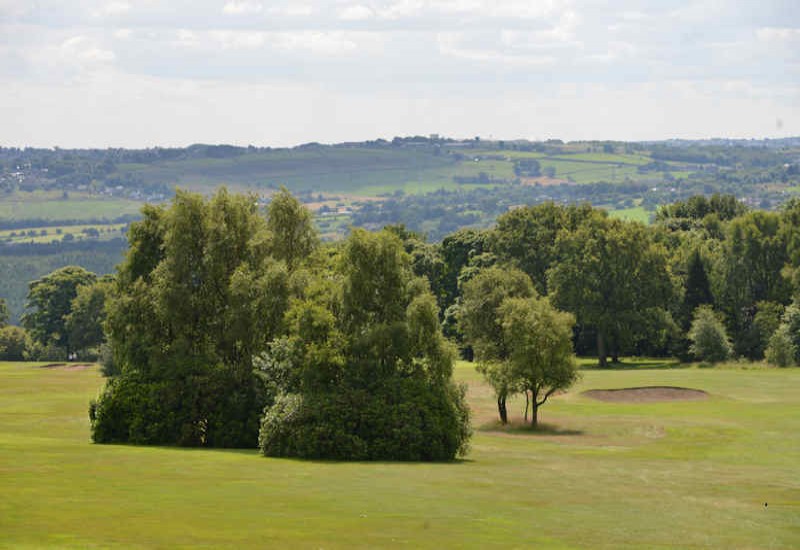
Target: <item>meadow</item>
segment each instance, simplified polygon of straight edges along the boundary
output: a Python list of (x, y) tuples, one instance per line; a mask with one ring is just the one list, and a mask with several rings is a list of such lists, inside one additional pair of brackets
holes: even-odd
[[(579, 384), (541, 409), (543, 428), (535, 433), (521, 424), (522, 401), (511, 404), (512, 425), (501, 429), (495, 421), (494, 398), (470, 363), (458, 363), (455, 377), (468, 383), (475, 430), (470, 455), (455, 463), (339, 463), (262, 458), (253, 450), (217, 450), (91, 445), (86, 408), (104, 382), (96, 368), (45, 368), (33, 363), (0, 363), (0, 547), (26, 548), (159, 547), (476, 547), (498, 546), (571, 548), (678, 547), (794, 548), (800, 545), (800, 370), (733, 365), (727, 368), (683, 368), (675, 362), (637, 360), (615, 370), (594, 370), (586, 359)], [(653, 385), (690, 387), (707, 391), (709, 399), (655, 403), (614, 403), (595, 401), (581, 394), (587, 389), (636, 387)]]

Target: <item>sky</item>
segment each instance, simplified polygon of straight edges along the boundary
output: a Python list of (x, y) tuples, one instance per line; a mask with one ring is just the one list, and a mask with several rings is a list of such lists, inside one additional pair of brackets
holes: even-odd
[(183, 146), (198, 142), (264, 146), (289, 146), (314, 141), (328, 143), (436, 133), (449, 137), (495, 139), (633, 140), (722, 137), (764, 138), (800, 135), (800, 3), (796, 0), (724, 1), (634, 0), (344, 0), (340, 1), (194, 0), (0, 0), (0, 146), (121, 147)]

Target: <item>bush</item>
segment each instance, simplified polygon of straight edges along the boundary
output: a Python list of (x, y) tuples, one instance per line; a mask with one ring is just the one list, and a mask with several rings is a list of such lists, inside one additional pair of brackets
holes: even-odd
[(773, 334), (769, 341), (766, 351), (766, 358), (769, 363), (781, 367), (786, 367), (793, 366), (797, 363), (795, 358), (797, 351), (790, 334), (789, 326), (784, 324), (779, 327)]
[(17, 361), (26, 359), (30, 349), (31, 343), (26, 331), (23, 328), (9, 325), (0, 328), (0, 359), (4, 360)]
[(732, 347), (722, 322), (710, 306), (700, 306), (695, 310), (694, 317), (688, 336), (691, 343), (689, 351), (697, 360), (715, 363), (728, 359), (732, 352)]
[(174, 444), (183, 446), (254, 447), (257, 441), (259, 424), (259, 412), (264, 406), (264, 400), (255, 383), (245, 385), (227, 369), (214, 368), (204, 375), (195, 375), (175, 380), (147, 381), (135, 372), (123, 374), (110, 379), (98, 399), (92, 402), (89, 410), (92, 438), (95, 443)]
[(370, 391), (351, 387), (338, 387), (329, 392), (303, 397), (293, 394), (287, 394), (277, 399), (275, 404), (265, 410), (259, 437), (260, 450), (267, 456), (291, 456), (314, 459), (359, 460), (444, 461), (466, 453), (470, 435), (464, 388), (451, 384), (445, 387), (433, 386), (420, 379), (412, 378), (391, 378)]

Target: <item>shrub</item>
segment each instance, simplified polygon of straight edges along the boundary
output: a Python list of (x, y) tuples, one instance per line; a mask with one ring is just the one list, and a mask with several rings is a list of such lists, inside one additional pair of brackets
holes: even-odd
[(700, 306), (695, 310), (694, 317), (688, 336), (691, 343), (689, 351), (696, 359), (713, 363), (723, 361), (731, 357), (732, 347), (723, 324), (710, 306)]
[(786, 367), (793, 366), (797, 363), (795, 358), (797, 351), (791, 337), (788, 325), (783, 324), (775, 331), (769, 341), (766, 351), (766, 358), (769, 363), (781, 367)]
[(26, 359), (30, 349), (31, 343), (26, 331), (20, 327), (8, 325), (0, 328), (0, 359), (6, 360), (17, 361)]

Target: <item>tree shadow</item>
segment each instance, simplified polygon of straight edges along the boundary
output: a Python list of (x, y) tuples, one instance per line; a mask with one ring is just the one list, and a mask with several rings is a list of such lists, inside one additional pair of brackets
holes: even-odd
[(552, 424), (540, 422), (537, 426), (533, 426), (529, 423), (519, 420), (513, 420), (505, 425), (497, 421), (484, 424), (477, 428), (477, 431), (493, 433), (502, 433), (518, 435), (527, 435), (566, 436), (579, 436), (585, 433), (581, 430), (566, 428)]

